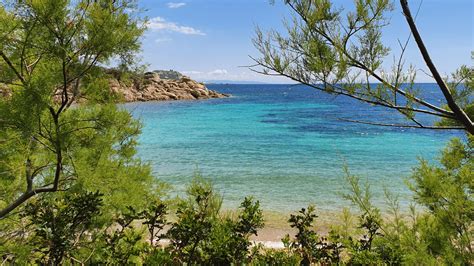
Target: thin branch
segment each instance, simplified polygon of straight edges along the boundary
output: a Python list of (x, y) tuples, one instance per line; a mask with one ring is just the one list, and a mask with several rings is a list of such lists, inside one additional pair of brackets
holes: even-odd
[(35, 189), (28, 191), (26, 191), (13, 202), (9, 205), (1, 210), (0, 211), (0, 219), (4, 219), (8, 214), (26, 201), (37, 194), (56, 191), (58, 189), (53, 186), (54, 187), (43, 187)]
[(418, 125), (398, 124), (391, 124), (374, 122), (357, 120), (339, 118), (338, 120), (355, 123), (371, 125), (380, 126), (392, 127), (411, 128), (425, 129), (436, 130), (465, 130), (465, 128), (461, 127), (449, 127), (429, 126)]
[[(429, 110), (414, 108), (403, 106), (398, 106), (385, 103), (381, 101), (374, 101), (346, 92), (342, 90), (338, 90), (336, 91), (332, 91), (332, 93), (345, 96), (374, 105), (377, 105), (393, 109), (400, 111), (402, 110), (428, 114), (436, 116), (448, 118), (453, 119), (455, 116), (429, 111)], [(258, 60), (250, 57), (261, 66), (277, 73), (272, 73), (259, 71), (255, 69), (249, 68), (253, 72), (265, 75), (282, 76), (286, 77), (301, 84), (306, 85), (321, 91), (327, 92), (327, 90), (316, 85), (287, 74), (282, 72), (277, 71), (272, 67), (263, 63)], [(327, 84), (334, 88), (337, 88), (332, 84)], [(402, 114), (406, 116), (406, 113), (401, 112)]]
[(10, 68), (15, 74), (18, 78), (24, 85), (25, 81), (25, 80), (18, 70), (15, 67), (8, 57), (6, 56), (4, 52), (0, 50), (0, 55)]
[[(372, 76), (383, 84), (391, 89), (396, 92), (408, 98), (408, 93), (398, 87), (393, 86), (381, 77), (374, 72), (373, 70), (366, 66), (361, 62), (357, 60), (351, 55), (349, 53), (344, 47), (340, 47), (337, 42), (333, 40), (330, 36), (323, 31), (318, 29), (314, 27), (310, 27), (310, 32), (314, 39), (315, 37), (313, 33), (313, 30), (327, 40), (333, 47), (337, 49), (344, 54), (347, 58), (353, 62), (348, 64), (355, 67), (356, 67), (368, 72)], [(438, 112), (448, 115), (452, 115), (453, 113), (449, 111), (434, 105), (416, 97), (411, 96), (410, 98), (414, 101), (426, 107)], [(307, 25), (311, 25), (307, 17), (293, 6), (290, 3), (290, 6), (303, 20)], [(407, 0), (400, 0), (405, 1)]]

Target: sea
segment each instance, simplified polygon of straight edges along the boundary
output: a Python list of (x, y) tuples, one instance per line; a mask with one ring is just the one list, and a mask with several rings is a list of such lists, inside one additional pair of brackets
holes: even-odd
[[(335, 211), (351, 204), (341, 196), (348, 191), (344, 168), (370, 185), (373, 202), (382, 209), (386, 208), (384, 191), (389, 191), (399, 197), (402, 208), (408, 207), (413, 195), (407, 187), (412, 170), (423, 159), (434, 163), (449, 140), (454, 137), (465, 138), (462, 132), (376, 126), (344, 121), (349, 119), (383, 123), (408, 123), (397, 111), (376, 107), (341, 96), (330, 95), (302, 85), (246, 84), (210, 84), (207, 88), (231, 95), (229, 98), (189, 101), (147, 102), (128, 103), (124, 105), (144, 126), (139, 138), (138, 157), (151, 165), (155, 177), (171, 186), (170, 193), (181, 197), (194, 176), (199, 175), (211, 181), (216, 189), (223, 197), (223, 208), (235, 208), (247, 195), (259, 200), (263, 210), (286, 213), (294, 212), (313, 203), (321, 211)], [(417, 84), (424, 98), (438, 105), (442, 104), (442, 96), (435, 84)], [(418, 118), (425, 123), (433, 123), (435, 118), (423, 116)]]

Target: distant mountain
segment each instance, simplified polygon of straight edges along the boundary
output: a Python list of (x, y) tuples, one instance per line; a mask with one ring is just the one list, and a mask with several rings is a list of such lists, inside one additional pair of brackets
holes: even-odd
[(203, 80), (202, 83), (207, 84), (268, 84), (270, 83), (255, 81), (244, 81), (226, 80)]

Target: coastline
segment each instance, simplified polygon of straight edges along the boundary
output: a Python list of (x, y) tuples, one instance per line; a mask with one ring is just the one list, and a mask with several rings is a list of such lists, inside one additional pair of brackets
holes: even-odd
[(112, 93), (121, 95), (125, 102), (137, 102), (160, 101), (193, 100), (220, 98), (227, 98), (229, 95), (208, 89), (205, 84), (195, 81), (188, 77), (176, 72), (174, 76), (169, 76), (163, 73), (163, 72), (147, 72), (141, 77), (136, 77), (130, 82), (123, 82), (118, 78), (111, 78), (109, 81), (109, 86)]

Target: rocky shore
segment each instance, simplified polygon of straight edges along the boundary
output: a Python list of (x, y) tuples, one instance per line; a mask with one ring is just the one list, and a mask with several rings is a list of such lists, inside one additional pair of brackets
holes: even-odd
[(142, 101), (157, 101), (180, 100), (194, 100), (199, 99), (222, 98), (229, 96), (209, 89), (203, 84), (195, 81), (186, 76), (180, 75), (176, 75), (172, 78), (161, 78), (164, 77), (169, 77), (169, 75), (163, 74), (163, 71), (157, 71), (155, 72), (146, 72), (143, 77), (139, 79), (134, 79), (133, 82), (121, 82), (117, 79), (113, 78), (109, 81), (111, 91), (123, 96), (123, 97), (126, 102)]
[[(143, 75), (135, 75), (131, 78), (125, 79), (121, 79), (119, 73), (109, 69), (109, 84), (110, 92), (119, 95), (122, 100), (126, 102), (145, 101), (161, 101), (184, 100), (192, 100), (229, 97), (229, 95), (210, 90), (202, 83), (196, 81), (175, 71), (160, 71), (148, 72)], [(79, 103), (86, 100), (87, 96), (71, 88), (67, 90), (75, 97), (74, 102)], [(11, 91), (8, 87), (0, 82), (0, 97), (11, 97)], [(61, 92), (59, 91), (53, 95), (53, 99), (59, 103), (61, 100)]]

